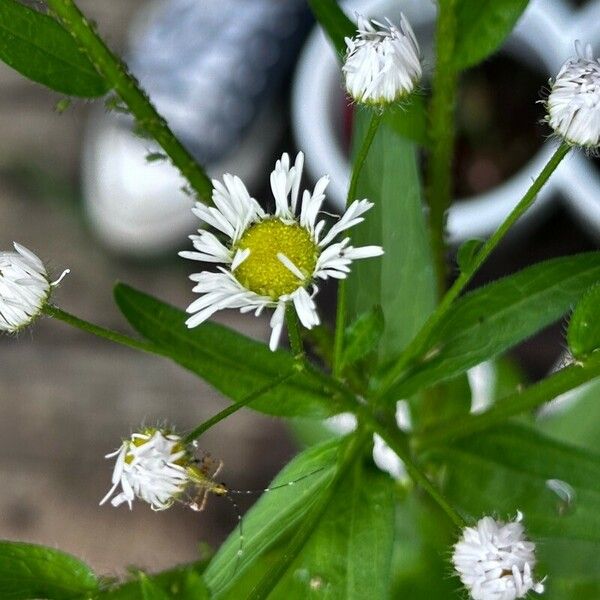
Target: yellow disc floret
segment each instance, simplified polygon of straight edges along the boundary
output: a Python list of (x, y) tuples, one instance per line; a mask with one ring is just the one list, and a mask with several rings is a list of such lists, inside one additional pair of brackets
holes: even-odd
[[(244, 287), (260, 295), (269, 297), (276, 301), (282, 295), (289, 294), (308, 283), (314, 271), (319, 253), (318, 247), (313, 241), (309, 232), (296, 223), (286, 223), (277, 218), (270, 218), (253, 225), (243, 234), (236, 249), (250, 249), (250, 255), (235, 271), (235, 276)], [(278, 255), (284, 255), (297, 267), (304, 276), (302, 280), (282, 263)]]

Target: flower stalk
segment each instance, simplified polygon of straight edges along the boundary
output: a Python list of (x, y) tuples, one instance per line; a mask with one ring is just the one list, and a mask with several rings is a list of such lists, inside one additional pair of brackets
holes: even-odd
[(138, 124), (154, 138), (164, 150), (203, 202), (210, 203), (212, 187), (210, 180), (202, 168), (173, 133), (165, 120), (157, 111), (144, 91), (128, 70), (126, 65), (111, 51), (94, 29), (93, 25), (81, 12), (73, 0), (48, 0), (47, 4), (67, 31), (74, 37), (80, 47), (88, 56), (98, 72), (112, 87), (126, 105)]
[(430, 335), (434, 329), (441, 321), (452, 305), (486, 260), (516, 222), (534, 203), (539, 192), (571, 149), (570, 143), (562, 142), (543, 169), (519, 202), (495, 232), (485, 243), (466, 269), (461, 273), (419, 332), (407, 347), (396, 364), (385, 377), (377, 394), (377, 398), (383, 398), (393, 385), (397, 383), (413, 362), (417, 358), (424, 352)]
[(567, 367), (523, 391), (519, 391), (507, 397), (487, 411), (479, 414), (473, 414), (443, 423), (415, 434), (412, 439), (415, 448), (421, 449), (466, 437), (493, 427), (506, 421), (510, 418), (539, 407), (560, 395), (584, 384), (593, 379), (600, 377), (600, 352), (595, 352), (584, 362)]
[(452, 200), (452, 168), (454, 151), (455, 131), (454, 119), (458, 78), (458, 73), (452, 62), (456, 36), (456, 0), (442, 0), (438, 3), (439, 9), (436, 34), (436, 62), (432, 85), (432, 97), (429, 112), (429, 132), (431, 152), (429, 156), (426, 191), (430, 212), (430, 231), (432, 250), (436, 267), (438, 294), (442, 296), (446, 288), (447, 271), (445, 234), (446, 214)]
[[(356, 197), (358, 181), (369, 152), (384, 115), (383, 110), (375, 110), (372, 115), (366, 135), (360, 147), (353, 165), (350, 183), (346, 202), (347, 207)], [(346, 320), (346, 282), (343, 278), (338, 285), (337, 305), (335, 330), (333, 362), (332, 366), (334, 376), (340, 376), (340, 370)]]

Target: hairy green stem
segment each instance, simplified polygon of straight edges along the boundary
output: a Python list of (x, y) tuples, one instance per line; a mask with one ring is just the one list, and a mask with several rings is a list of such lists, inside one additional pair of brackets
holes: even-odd
[(154, 354), (162, 355), (160, 349), (153, 343), (137, 339), (103, 327), (91, 323), (47, 303), (43, 309), (43, 311), (46, 315), (64, 322), (74, 327), (86, 332), (118, 344), (134, 349)]
[(253, 392), (241, 400), (229, 406), (201, 424), (184, 437), (184, 443), (190, 443), (197, 439), (208, 430), (221, 421), (242, 408), (247, 406), (252, 402), (293, 377), (298, 374), (298, 370), (295, 370), (270, 382), (264, 386)]
[(408, 436), (396, 427), (395, 421), (392, 425), (383, 423), (373, 415), (367, 406), (356, 403), (354, 412), (360, 422), (377, 432), (403, 462), (408, 474), (414, 482), (422, 488), (440, 507), (457, 527), (462, 528), (466, 523), (463, 518), (430, 480), (411, 455)]
[(447, 271), (445, 234), (446, 214), (452, 199), (452, 170), (455, 134), (454, 118), (458, 77), (458, 73), (452, 62), (456, 36), (456, 18), (455, 14), (456, 0), (440, 0), (436, 32), (436, 56), (435, 69), (432, 84), (432, 97), (429, 110), (429, 134), (431, 151), (429, 156), (426, 188), (429, 207), (429, 216), (431, 243), (436, 270), (438, 293), (441, 298), (446, 288)]
[(503, 399), (487, 411), (438, 424), (436, 426), (414, 434), (412, 441), (415, 447), (419, 449), (472, 435), (500, 424), (512, 417), (536, 408), (564, 393), (576, 388), (593, 379), (600, 377), (600, 352), (592, 354), (584, 363), (577, 363), (561, 370), (542, 381), (524, 390), (513, 394)]
[[(381, 110), (373, 113), (370, 122), (366, 135), (360, 147), (353, 165), (352, 174), (346, 201), (346, 206), (356, 199), (356, 194), (359, 177), (384, 114)], [(346, 282), (343, 278), (338, 285), (337, 304), (333, 360), (332, 368), (334, 376), (339, 376), (341, 367), (341, 358), (343, 350), (343, 346), (346, 318)]]
[(165, 120), (157, 111), (146, 94), (124, 64), (107, 46), (95, 30), (93, 25), (81, 12), (73, 0), (47, 0), (48, 5), (64, 27), (74, 38), (80, 47), (88, 56), (98, 72), (112, 87), (126, 105), (140, 127), (153, 136), (201, 199), (206, 203), (210, 202), (212, 187), (211, 181), (200, 166), (173, 133)]
[(418, 358), (425, 349), (431, 333), (444, 317), (453, 303), (513, 225), (531, 206), (535, 201), (539, 192), (572, 147), (564, 141), (557, 149), (519, 202), (491, 237), (487, 240), (468, 267), (463, 271), (445, 295), (440, 303), (421, 329), (405, 350), (398, 361), (385, 377), (377, 395), (378, 399), (384, 396), (390, 389), (403, 375), (410, 366), (414, 359)]

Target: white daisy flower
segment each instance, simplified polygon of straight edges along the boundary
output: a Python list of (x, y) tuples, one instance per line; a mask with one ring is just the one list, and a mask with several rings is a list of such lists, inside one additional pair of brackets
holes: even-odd
[(466, 527), (454, 548), (452, 559), (454, 567), (462, 582), (469, 591), (473, 600), (512, 600), (525, 597), (530, 590), (541, 594), (544, 590), (544, 585), (540, 582), (535, 582), (532, 573), (536, 563), (534, 543), (527, 540), (522, 523), (522, 515), (519, 511), (514, 521), (506, 523), (487, 517), (480, 519), (475, 527)]
[(0, 251), (0, 331), (14, 333), (27, 326), (40, 314), (50, 295), (52, 287), (58, 284), (67, 271), (56, 282), (51, 283), (45, 267), (41, 260), (32, 252), (20, 244), (14, 242), (15, 251)]
[(600, 146), (600, 58), (594, 58), (592, 48), (589, 43), (584, 47), (576, 41), (577, 56), (566, 61), (551, 86), (551, 91), (547, 100), (547, 120), (553, 130), (571, 144), (592, 148)]
[(343, 67), (346, 90), (355, 101), (366, 104), (382, 104), (396, 102), (411, 93), (422, 77), (419, 46), (410, 24), (402, 14), (399, 28), (386, 18), (387, 25), (357, 15), (359, 20), (356, 37), (346, 39), (347, 50)]
[(325, 233), (326, 221), (318, 219), (329, 177), (321, 177), (312, 192), (305, 190), (299, 199), (304, 157), (300, 152), (292, 167), (287, 153), (278, 160), (270, 178), (275, 207), (273, 214), (267, 214), (248, 192), (240, 178), (225, 174), (222, 183), (213, 179), (213, 208), (197, 203), (193, 212), (215, 231), (199, 230), (197, 235), (190, 236), (196, 251), (179, 252), (180, 256), (194, 260), (219, 264), (218, 271), (200, 271), (189, 278), (197, 284), (192, 290), (202, 295), (186, 309), (192, 316), (185, 322), (189, 328), (197, 326), (221, 309), (235, 308), (258, 315), (266, 308), (275, 308), (271, 322), (270, 349), (276, 349), (284, 321), (286, 304), (292, 303), (303, 326), (309, 329), (320, 323), (314, 298), (318, 290), (315, 280), (332, 278), (343, 279), (349, 274), (352, 260), (378, 256), (384, 252), (379, 246), (353, 247), (348, 237), (334, 241), (344, 231), (363, 221), (363, 215), (374, 205), (366, 200), (354, 201), (339, 220)]
[(151, 505), (152, 509), (157, 511), (169, 508), (184, 492), (191, 482), (189, 467), (191, 456), (182, 440), (178, 435), (152, 428), (148, 428), (139, 433), (133, 433), (130, 438), (124, 441), (119, 449), (107, 455), (106, 458), (116, 458), (112, 479), (112, 487), (99, 504), (103, 505), (113, 495), (120, 485), (121, 491), (110, 501), (115, 508), (126, 501), (131, 509), (133, 500), (137, 497)]

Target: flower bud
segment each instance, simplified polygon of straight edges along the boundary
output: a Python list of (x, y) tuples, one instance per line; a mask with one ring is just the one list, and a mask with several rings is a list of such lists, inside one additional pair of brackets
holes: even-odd
[(14, 245), (15, 251), (0, 251), (0, 331), (15, 333), (31, 324), (34, 319), (39, 315), (49, 298), (52, 286), (49, 279), (48, 274), (41, 260), (31, 251), (15, 242)]
[(356, 102), (371, 105), (381, 105), (396, 102), (409, 95), (420, 81), (422, 74), (419, 45), (409, 23), (402, 14), (399, 27), (386, 19), (387, 25), (359, 16), (357, 34), (352, 38), (346, 38), (347, 52), (343, 67), (346, 89), (348, 93)]
[(551, 85), (551, 90), (546, 103), (547, 111), (546, 120), (558, 135), (571, 144), (588, 148), (597, 148), (600, 144), (600, 59), (593, 57), (592, 46), (588, 44), (584, 47), (576, 43), (577, 56), (566, 61), (560, 70), (555, 80)]

